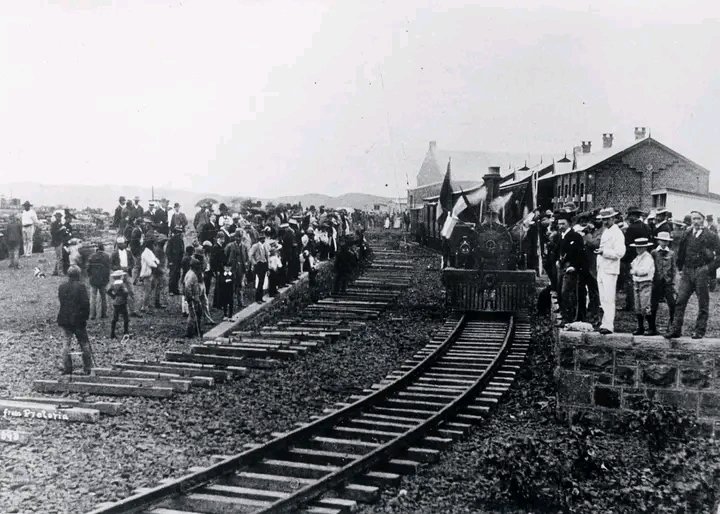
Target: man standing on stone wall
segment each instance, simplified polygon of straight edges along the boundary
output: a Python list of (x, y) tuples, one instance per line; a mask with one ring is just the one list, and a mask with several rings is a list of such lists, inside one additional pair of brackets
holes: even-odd
[(709, 290), (708, 285), (710, 280), (715, 280), (715, 273), (720, 261), (720, 242), (718, 236), (704, 226), (705, 220), (704, 213), (697, 211), (691, 211), (691, 227), (687, 229), (680, 242), (677, 258), (677, 269), (682, 272), (679, 287), (679, 291), (672, 328), (664, 336), (669, 339), (681, 336), (686, 306), (691, 295), (695, 293), (698, 300), (698, 314), (692, 336), (693, 339), (702, 339), (705, 335), (709, 312)]
[(598, 218), (602, 221), (605, 228), (602, 234), (599, 248), (595, 251), (597, 255), (597, 271), (598, 287), (601, 307), (603, 311), (603, 315), (599, 332), (603, 335), (613, 333), (614, 329), (615, 306), (617, 278), (620, 271), (620, 260), (626, 253), (625, 237), (615, 222), (616, 211), (612, 207), (599, 210)]

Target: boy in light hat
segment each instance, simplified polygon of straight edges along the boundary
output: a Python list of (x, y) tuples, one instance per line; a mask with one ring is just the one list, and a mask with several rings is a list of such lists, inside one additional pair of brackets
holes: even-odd
[(650, 330), (654, 328), (650, 320), (651, 310), (651, 295), (653, 280), (655, 273), (655, 266), (653, 257), (647, 250), (654, 245), (648, 238), (642, 237), (637, 237), (629, 246), (637, 250), (637, 254), (630, 264), (630, 273), (633, 282), (634, 304), (638, 326), (632, 335), (645, 335), (644, 320), (647, 316)]
[(129, 335), (129, 320), (127, 307), (129, 291), (123, 279), (125, 273), (121, 270), (115, 270), (110, 275), (112, 282), (106, 294), (112, 299), (113, 305), (113, 317), (111, 323), (111, 339), (116, 338), (116, 325), (119, 318), (122, 314), (123, 320), (124, 335)]
[(669, 314), (668, 331), (672, 325), (675, 310), (676, 294), (674, 286), (674, 281), (676, 273), (676, 261), (675, 252), (668, 247), (672, 239), (669, 233), (664, 231), (658, 233), (655, 238), (658, 243), (658, 247), (651, 251), (655, 265), (655, 271), (653, 282), (651, 300), (651, 313), (649, 319), (649, 330), (646, 335), (657, 335), (656, 324), (656, 316), (660, 298), (664, 297), (669, 309)]

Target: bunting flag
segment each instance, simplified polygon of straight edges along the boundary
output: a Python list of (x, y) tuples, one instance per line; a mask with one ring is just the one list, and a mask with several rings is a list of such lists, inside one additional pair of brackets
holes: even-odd
[(445, 220), (440, 234), (443, 239), (449, 239), (451, 235), (458, 220), (453, 214), (447, 216)]
[(443, 221), (452, 210), (453, 206), (452, 201), (451, 170), (451, 163), (449, 158), (448, 162), (447, 169), (441, 188), (439, 198), (439, 202), (442, 209), (442, 216)]
[(460, 214), (472, 205), (468, 197), (461, 188), (461, 194), (452, 209), (452, 210), (446, 218), (441, 231), (441, 238), (449, 239), (459, 219)]
[(461, 187), (461, 194), (453, 207), (452, 212), (452, 216), (458, 218), (463, 211), (470, 206), (470, 202)]

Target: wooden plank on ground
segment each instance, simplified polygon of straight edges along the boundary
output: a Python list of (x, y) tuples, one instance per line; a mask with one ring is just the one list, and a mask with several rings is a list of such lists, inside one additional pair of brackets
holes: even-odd
[(212, 366), (194, 365), (187, 366), (182, 363), (175, 363), (164, 361), (157, 362), (155, 361), (145, 364), (141, 363), (139, 364), (131, 362), (113, 363), (114, 367), (121, 370), (132, 370), (154, 372), (162, 372), (174, 373), (187, 378), (199, 377), (204, 378), (211, 378), (216, 382), (224, 382), (232, 376), (227, 370), (214, 368)]
[(187, 353), (171, 351), (166, 351), (165, 356), (166, 360), (170, 362), (182, 362), (230, 366), (243, 367), (245, 363), (244, 357), (213, 355), (207, 355), (195, 353)]
[(57, 405), (4, 399), (0, 399), (0, 413), (3, 419), (26, 419), (56, 421), (95, 423), (100, 419), (100, 413), (98, 410), (74, 407), (66, 408)]
[(159, 380), (180, 380), (189, 381), (191, 385), (203, 387), (214, 387), (214, 379), (210, 377), (189, 376), (185, 376), (175, 373), (122, 369), (98, 368), (93, 368), (91, 371), (92, 375), (101, 376), (131, 377), (138, 378), (145, 378)]
[(97, 410), (102, 414), (114, 416), (120, 414), (124, 409), (123, 404), (116, 402), (108, 402), (104, 401), (90, 402), (86, 402), (74, 399), (66, 398), (31, 396), (26, 396), (22, 397), (16, 397), (12, 400), (57, 405), (63, 407), (74, 407)]
[(170, 388), (138, 386), (134, 385), (114, 384), (107, 384), (92, 382), (92, 377), (88, 377), (86, 382), (61, 382), (54, 380), (36, 380), (32, 386), (35, 391), (47, 393), (61, 393), (65, 392), (86, 393), (107, 396), (133, 396), (157, 398), (166, 398), (173, 395), (173, 390)]
[[(175, 391), (184, 393), (189, 392), (191, 385), (191, 380), (174, 380), (176, 379), (167, 380), (126, 376), (90, 375), (97, 378), (92, 378), (91, 381), (99, 383), (116, 384), (133, 385), (149, 387), (165, 387), (170, 388)], [(71, 377), (67, 382), (80, 382), (87, 381), (87, 378), (76, 379)], [(63, 378), (61, 381), (65, 381)]]

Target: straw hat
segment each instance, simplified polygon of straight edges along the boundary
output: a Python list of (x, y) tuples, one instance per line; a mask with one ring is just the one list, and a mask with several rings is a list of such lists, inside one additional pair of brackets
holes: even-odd
[(648, 247), (653, 246), (653, 243), (647, 238), (643, 237), (639, 237), (634, 240), (635, 241), (628, 246), (638, 248), (643, 247)]
[(606, 219), (614, 217), (618, 214), (615, 210), (614, 208), (610, 207), (609, 208), (605, 208), (600, 210), (596, 218), (599, 219)]
[(661, 241), (672, 242), (673, 240), (669, 232), (664, 231), (660, 231), (656, 237), (655, 235), (655, 239)]

